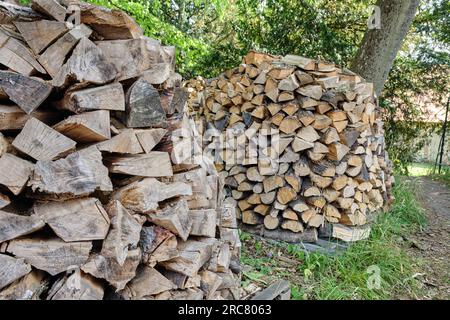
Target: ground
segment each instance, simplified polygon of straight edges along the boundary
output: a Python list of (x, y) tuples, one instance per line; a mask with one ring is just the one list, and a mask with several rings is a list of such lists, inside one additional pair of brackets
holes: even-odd
[(417, 180), (419, 187), (417, 193), (418, 198), (421, 204), (426, 210), (427, 224), (423, 231), (411, 235), (405, 239), (413, 244), (407, 250), (408, 254), (414, 258), (422, 260), (423, 264), (418, 267), (423, 273), (419, 279), (423, 282), (422, 293), (422, 298), (427, 299), (450, 299), (450, 190), (442, 181), (434, 181), (426, 177), (419, 177), (417, 178), (409, 178)]
[[(429, 177), (399, 177), (394, 192), (396, 199), (390, 212), (382, 214), (372, 228), (372, 234), (369, 240), (358, 242), (339, 254), (329, 255), (317, 253), (306, 253), (297, 246), (270, 242), (256, 238), (246, 233), (242, 233), (243, 249), (242, 260), (244, 265), (243, 276), (243, 296), (250, 296), (254, 291), (265, 287), (279, 279), (290, 280), (293, 299), (450, 299), (450, 191), (448, 180), (435, 180)], [(374, 266), (381, 271), (381, 284), (379, 288), (369, 288), (368, 281)]]

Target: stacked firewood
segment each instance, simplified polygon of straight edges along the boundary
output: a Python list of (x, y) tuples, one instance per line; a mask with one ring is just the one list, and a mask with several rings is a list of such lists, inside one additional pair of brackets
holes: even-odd
[(188, 94), (180, 85), (182, 77), (174, 71), (174, 48), (162, 46), (158, 41), (143, 36), (141, 28), (123, 12), (71, 1), (72, 11), (79, 15), (70, 22), (69, 1), (49, 0), (31, 0), (31, 8), (0, 2), (0, 158), (0, 299), (236, 299), (239, 293), (239, 242), (234, 208), (223, 203), (224, 196), (215, 167), (198, 157), (194, 159), (184, 152), (196, 130), (185, 111)]
[(379, 116), (380, 112), (372, 85), (352, 72), (328, 62), (291, 55), (279, 57), (250, 51), (239, 67), (225, 72), (217, 78), (206, 81), (201, 79), (190, 80), (185, 85), (190, 92), (189, 112), (197, 117), (197, 121), (204, 126), (205, 150), (214, 160), (227, 189), (227, 202), (232, 203), (239, 209), (237, 215), (247, 229), (260, 232), (268, 237), (291, 241), (316, 241), (319, 229), (324, 236), (331, 236), (345, 240), (355, 240), (367, 237), (369, 230), (365, 226), (373, 212), (380, 210), (390, 200), (391, 176), (391, 167), (385, 147), (382, 122)]

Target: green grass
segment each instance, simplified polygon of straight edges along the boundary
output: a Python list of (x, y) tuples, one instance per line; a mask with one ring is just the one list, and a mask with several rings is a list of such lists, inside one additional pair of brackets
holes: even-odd
[[(426, 221), (424, 213), (417, 202), (413, 194), (414, 186), (408, 185), (399, 181), (394, 188), (394, 195), (396, 200), (390, 212), (380, 214), (373, 226), (370, 238), (356, 243), (351, 246), (343, 254), (331, 256), (315, 253), (308, 254), (298, 249), (293, 245), (289, 245), (284, 249), (266, 244), (264, 249), (261, 241), (255, 241), (260, 244), (256, 247), (244, 246), (242, 262), (251, 269), (244, 275), (244, 282), (249, 281), (248, 274), (262, 285), (276, 278), (285, 278), (291, 281), (292, 289), (292, 298), (297, 299), (388, 299), (403, 296), (414, 297), (417, 289), (414, 277), (414, 262), (404, 252), (400, 238), (425, 226)], [(368, 270), (374, 266), (380, 270), (381, 284), (380, 289), (369, 289), (367, 284), (370, 274)], [(276, 257), (272, 259), (271, 255), (286, 256), (298, 262), (295, 266), (295, 270), (285, 270)], [(251, 245), (252, 241), (248, 239), (249, 235), (243, 235), (243, 242)]]
[(449, 186), (450, 186), (450, 166), (442, 166), (440, 175), (437, 172), (437, 167), (435, 172), (433, 174), (433, 169), (434, 165), (426, 163), (413, 163), (408, 166), (408, 170), (409, 176), (416, 176), (414, 177), (422, 176), (426, 176), (434, 180), (437, 180), (443, 182)]

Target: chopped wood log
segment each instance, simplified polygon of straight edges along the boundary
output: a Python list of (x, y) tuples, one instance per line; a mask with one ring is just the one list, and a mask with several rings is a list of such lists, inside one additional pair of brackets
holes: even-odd
[(107, 152), (111, 153), (128, 154), (136, 154), (143, 153), (144, 151), (141, 144), (138, 139), (136, 133), (133, 129), (125, 129), (119, 133), (119, 134), (108, 140), (100, 143), (96, 145), (98, 150)]
[(100, 110), (96, 111), (88, 112), (78, 115), (73, 115), (53, 126), (53, 129), (70, 138), (77, 142), (84, 143), (103, 141), (111, 138), (110, 123), (109, 111), (105, 110)]
[(138, 140), (145, 152), (146, 153), (150, 153), (155, 146), (160, 142), (162, 138), (166, 135), (167, 131), (166, 129), (159, 128), (157, 129), (151, 129), (143, 130), (145, 129), (135, 131)]
[(139, 245), (141, 249), (142, 253), (142, 262), (152, 267), (154, 267), (158, 262), (165, 261), (169, 260), (178, 256), (177, 243), (177, 239), (174, 234), (167, 230), (155, 225), (147, 227), (146, 226), (142, 227), (140, 240)]
[(79, 241), (102, 240), (106, 237), (109, 227), (110, 221), (106, 212), (103, 208), (99, 200), (94, 198), (84, 198), (60, 202), (36, 203), (34, 207), (35, 214), (39, 217), (62, 239), (67, 242)]
[(24, 22), (17, 21), (13, 23), (17, 28), (24, 39), (32, 50), (37, 55), (41, 53), (50, 45), (64, 34), (68, 29), (64, 22), (45, 20), (38, 20), (40, 21)]
[(251, 210), (247, 210), (242, 212), (241, 217), (242, 222), (251, 225), (256, 225), (261, 223), (261, 219), (262, 220), (260, 215)]
[(119, 201), (112, 201), (106, 208), (109, 217), (111, 221), (111, 226), (102, 247), (101, 254), (103, 257), (115, 259), (119, 265), (123, 265), (127, 259), (129, 251), (137, 246), (140, 238), (141, 229), (145, 219), (144, 217), (133, 217), (123, 206)]
[(0, 22), (3, 24), (7, 24), (16, 21), (33, 21), (38, 20), (43, 18), (43, 16), (33, 10), (29, 7), (25, 7), (17, 5), (13, 3), (2, 1), (0, 4)]
[(34, 232), (44, 227), (45, 225), (44, 221), (38, 216), (34, 215), (28, 216), (11, 213), (0, 210), (0, 242), (2, 242), (20, 237)]
[(42, 53), (38, 59), (38, 61), (52, 77), (56, 76), (65, 62), (67, 57), (72, 50), (77, 44), (81, 38), (90, 36), (92, 32), (88, 27), (84, 25), (80, 25), (79, 27), (75, 28), (66, 33), (52, 44)]
[(194, 277), (200, 269), (210, 258), (212, 254), (212, 244), (193, 240), (189, 240), (178, 244), (179, 256), (171, 260), (160, 263), (165, 268), (183, 274), (190, 277)]
[(329, 186), (330, 186), (333, 181), (333, 179), (332, 178), (319, 175), (312, 173), (310, 174), (310, 178), (313, 183), (313, 184), (322, 189), (326, 188)]
[(0, 157), (0, 184), (6, 186), (15, 196), (21, 193), (28, 181), (33, 171), (34, 167), (33, 163), (29, 162), (9, 153), (5, 153), (4, 155)]
[(39, 109), (34, 111), (30, 115), (26, 113), (20, 108), (18, 106), (4, 105), (0, 105), (0, 130), (17, 130), (22, 129), (27, 121), (32, 117), (33, 117), (47, 124), (52, 122), (54, 123), (56, 119), (60, 119), (58, 113), (52, 110), (43, 110)]
[(284, 183), (283, 178), (280, 176), (270, 176), (266, 178), (265, 178), (263, 182), (264, 190), (265, 193), (268, 193), (278, 188), (283, 187)]
[(66, 155), (75, 148), (76, 142), (59, 133), (40, 121), (34, 118), (30, 118), (20, 133), (14, 140), (12, 144), (15, 148), (37, 160), (49, 160)]
[(309, 126), (308, 126), (300, 129), (297, 133), (297, 137), (305, 141), (310, 142), (314, 142), (321, 138), (320, 137), (313, 127)]
[(181, 237), (186, 242), (193, 225), (193, 220), (190, 215), (188, 206), (187, 201), (183, 199), (172, 204), (170, 203), (164, 208), (151, 213), (146, 217), (149, 221), (157, 225), (165, 228)]
[(189, 210), (189, 216), (192, 221), (192, 228), (189, 234), (196, 236), (202, 236), (207, 237), (214, 238), (216, 233), (217, 218), (217, 211), (214, 209), (205, 209), (201, 210)]
[(166, 114), (161, 105), (161, 102), (158, 91), (149, 83), (141, 78), (133, 84), (128, 90), (126, 94), (126, 110), (122, 117), (122, 119), (127, 127), (137, 128), (146, 127), (163, 127), (167, 126)]
[(106, 110), (125, 111), (125, 97), (122, 85), (118, 82), (106, 85), (78, 90), (73, 90), (70, 88), (65, 94), (63, 100), (58, 103), (58, 106), (63, 109), (69, 110), (76, 113), (80, 113), (88, 111), (99, 110)]
[(22, 42), (0, 30), (0, 63), (11, 70), (17, 72), (22, 75), (27, 76), (38, 73), (46, 74), (45, 69), (36, 61), (35, 57), (28, 47), (23, 44)]
[(324, 223), (324, 216), (320, 214), (314, 214), (308, 221), (308, 226), (317, 228), (321, 227)]
[(266, 229), (272, 230), (277, 229), (280, 224), (280, 220), (278, 217), (274, 217), (270, 215), (266, 215), (264, 218), (264, 225)]
[(116, 78), (117, 74), (117, 69), (106, 57), (100, 49), (91, 41), (83, 36), (79, 41), (73, 51), (71, 56), (58, 72), (53, 79), (53, 85), (60, 88), (66, 86), (70, 81), (85, 82), (95, 84), (104, 84), (110, 82)]
[(285, 117), (281, 122), (279, 126), (280, 131), (284, 132), (282, 133), (290, 134), (295, 132), (301, 125), (301, 124), (297, 119), (296, 117)]
[(88, 195), (96, 190), (107, 191), (112, 191), (113, 189), (111, 181), (108, 175), (108, 169), (103, 165), (101, 153), (96, 148), (92, 147), (71, 154), (65, 158), (54, 161), (38, 161), (28, 184), (34, 192), (33, 196), (45, 199), (56, 199), (60, 200), (74, 198)]
[(87, 261), (92, 246), (92, 242), (75, 242), (67, 243), (57, 238), (44, 239), (38, 238), (23, 238), (10, 241), (7, 248), (7, 252), (14, 254), (17, 258), (22, 258), (28, 263), (37, 269), (45, 271), (52, 275), (54, 275), (68, 270), (76, 266), (80, 266)]
[(350, 149), (347, 146), (337, 142), (332, 144), (331, 144), (328, 146), (329, 150), (328, 157), (330, 160), (334, 160), (341, 161), (344, 156), (348, 153)]
[(309, 142), (300, 138), (296, 137), (295, 138), (291, 145), (294, 152), (299, 152), (305, 150), (310, 149), (314, 147), (314, 143), (313, 142)]
[(285, 55), (281, 60), (281, 62), (292, 65), (294, 65), (304, 70), (315, 70), (315, 68), (316, 64), (314, 60), (299, 56), (295, 55)]
[(17, 259), (13, 257), (4, 254), (0, 254), (0, 267), (1, 265), (0, 272), (0, 290), (16, 280), (22, 277), (31, 272), (31, 266), (24, 261), (24, 259)]
[(31, 3), (31, 7), (36, 11), (52, 18), (60, 22), (64, 22), (65, 21), (66, 13), (66, 8), (63, 7), (58, 1), (54, 0), (32, 0)]
[(100, 281), (89, 275), (81, 272), (78, 270), (68, 277), (66, 276), (54, 283), (54, 285), (50, 289), (46, 300), (102, 300), (104, 295), (104, 290), (102, 285)]
[(117, 291), (122, 290), (130, 280), (134, 278), (136, 274), (136, 270), (141, 259), (141, 253), (139, 247), (128, 251), (127, 257), (123, 265), (119, 265), (117, 261), (114, 257), (105, 257), (100, 254), (93, 254), (85, 264), (81, 266), (81, 270), (92, 275), (96, 278), (104, 279), (117, 289)]
[(85, 3), (81, 3), (76, 5), (78, 5), (80, 9), (80, 17), (81, 23), (88, 25), (93, 29), (98, 37), (107, 40), (138, 38), (142, 36), (143, 32), (139, 25), (129, 16), (120, 10), (101, 7)]
[(146, 154), (110, 157), (105, 159), (110, 172), (146, 177), (159, 177), (172, 176), (173, 174), (170, 158), (167, 152), (153, 151)]
[(299, 88), (295, 91), (302, 95), (319, 101), (322, 96), (322, 87), (319, 85), (307, 85)]
[(7, 71), (0, 71), (0, 87), (5, 93), (11, 101), (15, 102), (18, 106), (28, 114), (29, 114), (41, 105), (45, 99), (49, 96), (52, 90), (52, 86), (39, 79), (25, 76)]
[(278, 230), (271, 230), (263, 229), (256, 227), (258, 229), (252, 229), (246, 226), (245, 225), (244, 230), (248, 230), (261, 236), (268, 239), (272, 239), (280, 241), (283, 241), (291, 243), (298, 243), (302, 242), (309, 243), (314, 243), (318, 241), (318, 236), (317, 229), (313, 228), (309, 228), (304, 230), (304, 232), (295, 233), (290, 231), (277, 229)]
[(293, 200), (294, 200), (297, 195), (297, 192), (293, 189), (289, 187), (283, 187), (279, 189), (277, 193), (277, 200), (282, 204), (286, 204)]
[(296, 175), (301, 177), (309, 175), (311, 171), (309, 167), (308, 161), (304, 158), (300, 158), (294, 165), (293, 168)]
[(131, 299), (141, 299), (147, 296), (153, 295), (170, 290), (177, 289), (177, 286), (163, 275), (153, 268), (148, 266), (139, 266), (136, 272), (136, 277), (130, 281), (124, 291), (130, 291), (129, 295)]
[(287, 230), (289, 230), (296, 233), (301, 232), (303, 232), (304, 229), (302, 223), (298, 221), (290, 220), (286, 220), (281, 224), (281, 228)]
[(46, 276), (44, 272), (36, 270), (34, 270), (29, 273), (23, 277), (13, 282), (7, 287), (0, 291), (0, 300), (38, 300), (41, 293), (46, 286)]
[(315, 115), (315, 120), (312, 125), (313, 128), (317, 130), (322, 130), (327, 128), (332, 124), (332, 120), (327, 116), (318, 114), (320, 115)]

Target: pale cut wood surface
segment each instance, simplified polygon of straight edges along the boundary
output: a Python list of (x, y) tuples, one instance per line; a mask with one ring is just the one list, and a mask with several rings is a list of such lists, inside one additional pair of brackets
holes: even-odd
[(19, 135), (17, 135), (12, 144), (15, 148), (37, 160), (51, 160), (57, 157), (63, 156), (75, 149), (76, 142), (58, 132), (35, 118), (30, 118), (25, 125)]
[(54, 161), (38, 161), (29, 183), (36, 196), (46, 199), (58, 199), (60, 200), (74, 198), (88, 195), (96, 190), (107, 191), (113, 191), (112, 183), (108, 175), (108, 169), (103, 165), (101, 153), (94, 147), (75, 152), (65, 158)]
[(66, 8), (61, 5), (57, 0), (32, 0), (31, 3), (31, 7), (38, 12), (39, 12), (47, 16), (51, 17), (60, 22), (62, 22), (65, 20), (66, 12)]
[(82, 143), (97, 142), (107, 140), (111, 138), (110, 123), (110, 115), (108, 110), (99, 110), (70, 116), (64, 120), (53, 126), (53, 129), (70, 138), (77, 142)]
[(170, 158), (167, 152), (152, 151), (147, 154), (139, 155), (134, 155), (111, 157), (105, 159), (110, 172), (131, 175), (147, 177), (165, 177), (172, 176), (173, 174)]
[(92, 246), (92, 242), (75, 242), (67, 243), (57, 238), (42, 239), (38, 238), (23, 238), (10, 241), (7, 248), (7, 252), (14, 254), (17, 257), (25, 259), (25, 261), (37, 269), (45, 271), (53, 275), (66, 271), (74, 266), (80, 266), (87, 261)]
[(19, 237), (25, 235), (32, 233), (44, 227), (45, 223), (40, 217), (36, 215), (32, 215), (28, 216), (2, 211), (0, 209), (0, 243), (5, 241), (14, 239)]
[(22, 159), (12, 154), (7, 153), (0, 157), (0, 184), (8, 188), (13, 194), (18, 195), (22, 191), (31, 175), (35, 165), (31, 162)]
[(159, 202), (178, 196), (187, 196), (192, 195), (192, 187), (188, 184), (181, 182), (167, 183), (163, 183), (153, 178), (147, 178), (134, 182), (128, 185), (114, 191), (111, 198), (115, 200), (119, 200), (126, 208), (141, 213), (157, 209)]
[(97, 144), (97, 148), (101, 151), (112, 153), (127, 154), (136, 154), (143, 153), (144, 151), (140, 142), (139, 141), (135, 132), (133, 129), (125, 129), (117, 135), (106, 141)]
[(109, 218), (100, 201), (95, 198), (84, 198), (58, 202), (35, 203), (34, 212), (62, 239), (67, 242), (79, 241), (102, 240), (106, 237), (109, 227)]
[(60, 117), (57, 111), (51, 110), (46, 110), (38, 109), (28, 114), (23, 110), (17, 106), (13, 105), (4, 105), (0, 104), (0, 130), (15, 130), (22, 129), (27, 121), (32, 117), (33, 117), (47, 124), (56, 122)]
[(53, 287), (49, 291), (47, 298), (47, 300), (102, 300), (104, 295), (104, 290), (101, 281), (100, 281), (89, 275), (81, 272), (77, 269), (72, 275), (64, 277), (54, 283)]
[(148, 266), (140, 266), (137, 271), (136, 276), (133, 280), (128, 283), (127, 288), (123, 291), (129, 291), (130, 293), (131, 299), (140, 299), (146, 296), (155, 295), (168, 290), (177, 289), (176, 285), (165, 277), (159, 272), (153, 268)]

